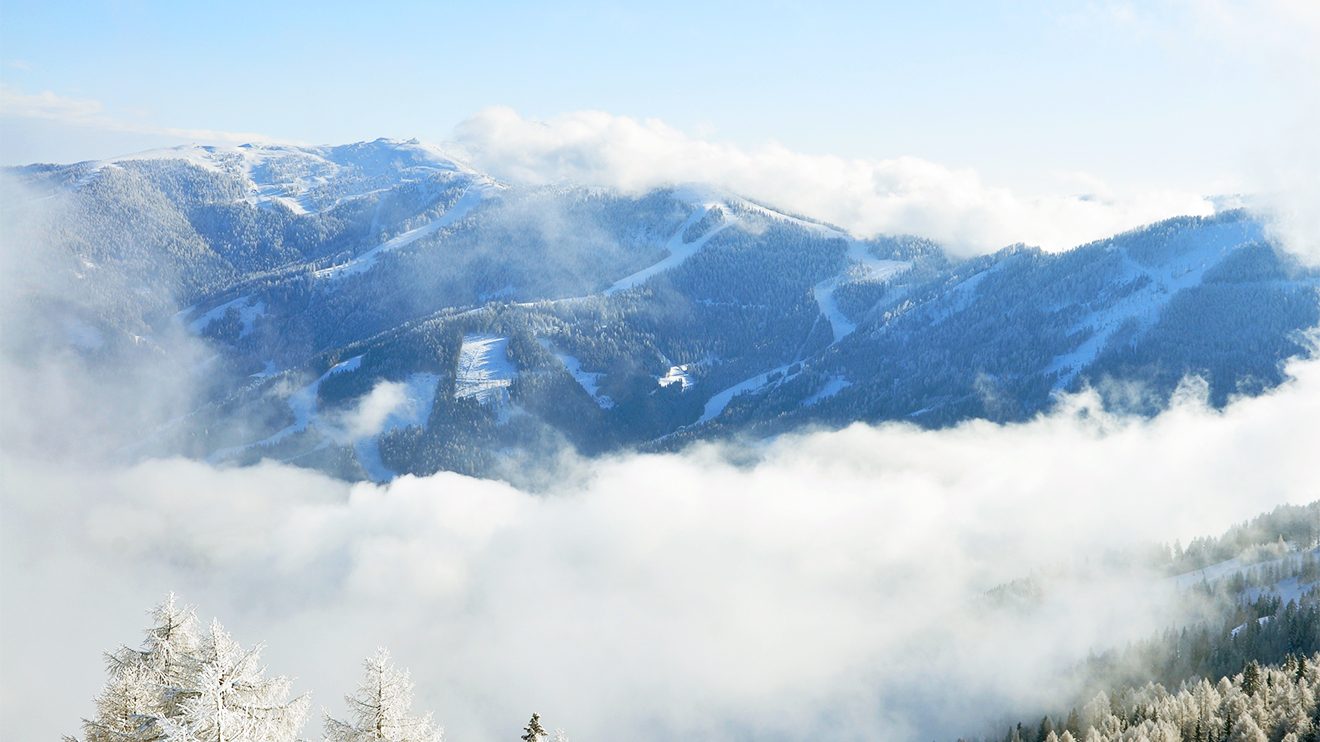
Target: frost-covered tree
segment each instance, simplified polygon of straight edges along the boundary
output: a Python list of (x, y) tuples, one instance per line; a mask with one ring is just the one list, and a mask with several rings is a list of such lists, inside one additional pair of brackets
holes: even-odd
[(1188, 680), (1172, 691), (1156, 683), (1118, 689), (1113, 696), (1099, 692), (1078, 717), (1079, 731), (1048, 732), (1042, 737), (1024, 733), (1021, 723), (996, 739), (1071, 742), (1078, 739), (1088, 742), (1313, 742), (1320, 740), (1320, 706), (1315, 691), (1320, 685), (1320, 654), (1309, 657), (1290, 656), (1282, 665), (1248, 664), (1242, 673), (1212, 683), (1204, 679)]
[(97, 713), (95, 719), (84, 720), (83, 727), (86, 742), (145, 742), (158, 739), (160, 734), (157, 724), (160, 717), (160, 697), (159, 686), (153, 682), (145, 668), (138, 666), (129, 666), (112, 675), (101, 695), (96, 698)]
[(1243, 713), (1236, 721), (1228, 738), (1228, 742), (1269, 742), (1269, 738), (1264, 733), (1250, 713)]
[(534, 712), (524, 730), (524, 734), (519, 738), (525, 742), (538, 742), (548, 735), (542, 726), (538, 714)]
[(94, 719), (84, 720), (83, 727), (87, 742), (134, 742), (161, 739), (160, 720), (177, 714), (179, 705), (186, 695), (192, 656), (198, 645), (197, 621), (193, 609), (179, 605), (175, 595), (170, 593), (163, 602), (150, 611), (152, 622), (141, 650), (125, 647), (105, 655), (109, 678), (103, 692), (96, 700), (97, 714)]
[(328, 742), (440, 742), (443, 731), (436, 728), (429, 713), (419, 716), (410, 715), (414, 687), (408, 672), (394, 667), (388, 651), (382, 648), (364, 662), (365, 676), (356, 693), (345, 697), (352, 721), (339, 721), (326, 714), (325, 731)]
[(161, 722), (166, 739), (182, 742), (292, 742), (300, 731), (307, 712), (308, 700), (304, 696), (289, 701), (290, 681), (284, 677), (266, 678), (259, 659), (260, 647), (245, 651), (217, 622), (213, 622), (191, 660), (188, 672), (189, 682), (184, 691), (178, 714)]

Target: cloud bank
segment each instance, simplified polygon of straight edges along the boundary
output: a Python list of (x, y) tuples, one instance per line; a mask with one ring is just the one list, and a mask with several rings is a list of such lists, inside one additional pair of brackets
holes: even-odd
[[(505, 739), (533, 711), (582, 740), (738, 739), (928, 740), (980, 733), (1003, 712), (1036, 712), (1069, 690), (1067, 668), (1090, 650), (1145, 636), (1173, 619), (1169, 582), (1103, 563), (1104, 552), (1140, 542), (1209, 533), (1278, 504), (1316, 499), (1314, 422), (1320, 414), (1320, 362), (1294, 364), (1295, 379), (1270, 395), (1236, 402), (1220, 413), (1189, 397), (1152, 421), (1111, 417), (1081, 396), (1054, 415), (1011, 427), (978, 422), (939, 432), (892, 425), (786, 437), (760, 448), (751, 463), (743, 453), (709, 446), (674, 455), (629, 456), (566, 466), (558, 485), (542, 495), (453, 474), (353, 485), (280, 464), (223, 469), (181, 459), (85, 469), (6, 457), (0, 548), (3, 554), (2, 723), (18, 737), (36, 739), (74, 730), (102, 681), (99, 651), (138, 639), (145, 609), (171, 588), (223, 620), (243, 642), (268, 641), (267, 662), (334, 711), (355, 681), (359, 659), (384, 643), (415, 673), (419, 707), (433, 709), (453, 740)], [(1028, 610), (994, 610), (980, 599), (986, 588), (1034, 573), (1045, 588), (1042, 603)]]
[(960, 254), (985, 253), (1019, 241), (1057, 251), (1175, 215), (1214, 213), (1213, 205), (1205, 196), (1167, 191), (1118, 193), (1091, 178), (1088, 194), (1031, 196), (983, 182), (975, 170), (951, 168), (914, 157), (868, 160), (798, 153), (774, 143), (753, 149), (698, 139), (654, 119), (641, 120), (597, 111), (576, 112), (541, 121), (526, 119), (510, 108), (490, 108), (457, 126), (454, 143), (472, 163), (500, 177), (519, 183), (572, 183), (608, 186), (634, 192), (671, 184), (695, 182), (713, 184), (738, 194), (836, 224), (859, 234), (908, 233), (936, 239)]

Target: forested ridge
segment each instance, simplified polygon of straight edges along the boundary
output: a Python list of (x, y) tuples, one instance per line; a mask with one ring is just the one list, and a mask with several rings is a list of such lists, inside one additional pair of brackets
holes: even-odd
[(1198, 622), (1170, 628), (1146, 640), (1094, 655), (1075, 670), (1084, 690), (1077, 704), (1029, 721), (1014, 722), (1002, 735), (970, 738), (992, 742), (1129, 741), (1171, 742), (1316, 742), (1320, 735), (1320, 503), (1301, 506), (1283, 506), (1238, 525), (1219, 536), (1196, 538), (1185, 547), (1177, 543), (1154, 550), (1154, 564), (1185, 587), (1188, 601), (1211, 608)]
[[(339, 147), (303, 148), (277, 145), (185, 148), (99, 162), (9, 169), (35, 197), (6, 205), (7, 212), (33, 221), (32, 237), (52, 242), (46, 274), (58, 278), (36, 302), (34, 341), (124, 370), (162, 363), (196, 389), (191, 404), (138, 435), (140, 453), (250, 462), (272, 457), (356, 480), (445, 470), (507, 478), (553, 451), (673, 450), (694, 441), (892, 420), (939, 428), (971, 419), (1024, 421), (1053, 408), (1060, 395), (1093, 388), (1111, 409), (1140, 414), (1158, 413), (1187, 379), (1201, 379), (1210, 405), (1267, 392), (1285, 381), (1287, 361), (1313, 353), (1304, 331), (1320, 322), (1320, 275), (1271, 243), (1257, 217), (1243, 210), (1172, 219), (1060, 253), (1019, 245), (964, 259), (917, 235), (861, 237), (708, 187), (660, 188), (640, 195), (574, 186), (533, 187), (502, 184), (416, 142), (380, 140)], [(425, 413), (397, 419), (361, 440), (345, 441), (325, 420), (352, 412), (378, 385), (406, 384)], [(507, 395), (465, 399), (457, 372), (466, 336), (502, 337), (500, 353), (478, 363), (511, 369)], [(360, 363), (315, 383), (338, 363), (360, 356)], [(686, 381), (672, 387), (666, 380), (676, 367)]]

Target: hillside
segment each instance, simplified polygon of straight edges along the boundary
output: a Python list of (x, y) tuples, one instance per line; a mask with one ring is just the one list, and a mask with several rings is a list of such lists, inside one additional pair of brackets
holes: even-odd
[[(1299, 332), (1320, 322), (1320, 273), (1302, 266), (1268, 240), (1259, 221), (1244, 210), (1170, 220), (1058, 254), (1018, 245), (972, 259), (957, 258), (919, 235), (863, 238), (717, 190), (692, 184), (635, 194), (577, 186), (526, 187), (504, 184), (416, 141), (378, 140), (336, 147), (185, 147), (102, 161), (13, 169), (33, 198), (7, 207), (33, 218), (57, 248), (35, 333), (24, 341), (134, 368), (144, 359), (179, 358), (174, 371), (197, 387), (188, 406), (141, 433), (135, 452), (171, 453), (236, 463), (275, 457), (359, 480), (447, 470), (508, 478), (516, 467), (567, 446), (587, 456), (620, 449), (669, 449), (705, 439), (896, 419), (936, 428), (975, 418), (1021, 421), (1051, 408), (1059, 394), (1094, 387), (1112, 407), (1149, 414), (1161, 409), (1185, 378), (1201, 377), (1213, 405), (1271, 389), (1283, 380), (1282, 363), (1310, 352)], [(197, 339), (205, 362), (177, 353), (174, 333)], [(368, 402), (390, 408), (361, 423)]]

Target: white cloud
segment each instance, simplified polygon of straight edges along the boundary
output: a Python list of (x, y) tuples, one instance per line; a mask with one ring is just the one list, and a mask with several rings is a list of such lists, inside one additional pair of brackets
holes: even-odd
[[(1247, 146), (1248, 158), (1241, 166), (1242, 187), (1253, 197), (1247, 201), (1264, 215), (1272, 237), (1312, 265), (1320, 265), (1320, 221), (1315, 206), (1320, 198), (1320, 93), (1320, 4), (1311, 0), (1166, 0), (1138, 5), (1112, 0), (1092, 7), (1081, 21), (1105, 23), (1160, 41), (1168, 53), (1206, 64), (1208, 59), (1225, 66), (1259, 68), (1273, 84), (1287, 88), (1294, 111), (1282, 118), (1263, 115)], [(1252, 91), (1225, 86), (1225, 105), (1253, 106)]]
[[(71, 731), (101, 682), (100, 650), (138, 638), (144, 609), (170, 588), (220, 617), (246, 642), (269, 641), (265, 659), (333, 710), (356, 679), (359, 658), (384, 643), (415, 672), (422, 707), (434, 709), (454, 740), (504, 739), (533, 710), (582, 739), (719, 739), (739, 728), (758, 738), (925, 739), (980, 733), (1002, 711), (1036, 712), (1068, 690), (1067, 667), (1093, 647), (1113, 646), (1162, 628), (1171, 617), (1168, 586), (1139, 572), (1082, 570), (1106, 548), (1211, 532), (1280, 503), (1315, 499), (1313, 422), (1320, 413), (1320, 362), (1293, 365), (1297, 380), (1268, 395), (1213, 412), (1189, 400), (1151, 421), (1109, 417), (1079, 399), (1056, 415), (1012, 427), (976, 422), (941, 432), (890, 425), (782, 438), (764, 449), (755, 464), (735, 463), (718, 448), (698, 448), (679, 455), (626, 456), (573, 467), (548, 494), (450, 474), (355, 486), (280, 464), (221, 470), (196, 462), (160, 459), (125, 468), (82, 470), (6, 458), (0, 545), (4, 587), (0, 708), (9, 732), (33, 740)], [(1047, 587), (1037, 611), (997, 613), (977, 601), (984, 588), (1034, 571)]]
[(111, 114), (100, 101), (89, 99), (72, 98), (49, 91), (30, 93), (8, 85), (0, 84), (0, 116), (13, 118), (47, 120), (86, 128), (112, 132), (161, 136), (188, 142), (205, 142), (235, 144), (253, 142), (271, 142), (278, 141), (262, 134), (250, 132), (233, 132), (209, 129), (166, 127), (143, 122), (134, 122)]
[(1213, 206), (1203, 196), (1170, 191), (1118, 192), (1086, 175), (1095, 190), (1086, 194), (1029, 196), (983, 182), (975, 170), (950, 168), (910, 156), (878, 161), (799, 153), (773, 143), (754, 149), (695, 138), (655, 119), (640, 120), (596, 111), (570, 113), (545, 121), (530, 120), (507, 108), (489, 108), (457, 126), (455, 142), (474, 164), (513, 181), (531, 183), (584, 183), (637, 191), (669, 184), (695, 182), (715, 184), (742, 195), (839, 225), (859, 233), (910, 233), (934, 238), (963, 253), (990, 251), (1018, 241), (1059, 250), (1170, 216), (1212, 213)]
[(375, 386), (342, 416), (326, 421), (328, 428), (327, 433), (333, 438), (345, 443), (350, 443), (379, 434), (393, 414), (411, 419), (418, 413), (414, 408), (416, 401), (408, 397), (408, 385), (401, 382), (382, 381)]

